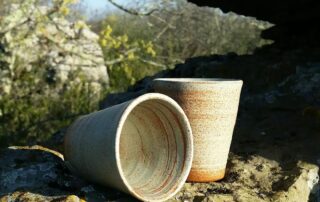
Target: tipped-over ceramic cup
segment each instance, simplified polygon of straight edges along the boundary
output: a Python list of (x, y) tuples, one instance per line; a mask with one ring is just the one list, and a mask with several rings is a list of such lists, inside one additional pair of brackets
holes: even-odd
[(162, 78), (153, 80), (153, 86), (156, 92), (168, 95), (178, 102), (188, 117), (192, 128), (194, 144), (194, 155), (192, 168), (187, 181), (195, 182), (207, 182), (220, 180), (224, 177), (226, 168), (227, 160), (238, 110), (240, 94), (243, 82), (241, 80), (188, 78)]
[(165, 201), (177, 193), (182, 187), (185, 182), (190, 171), (193, 155), (193, 144), (191, 128), (188, 119), (178, 104), (168, 96), (156, 93), (149, 93), (127, 102), (81, 117), (73, 123), (66, 133), (64, 145), (66, 164), (72, 171), (90, 181), (115, 188), (130, 194), (139, 199), (145, 201)]

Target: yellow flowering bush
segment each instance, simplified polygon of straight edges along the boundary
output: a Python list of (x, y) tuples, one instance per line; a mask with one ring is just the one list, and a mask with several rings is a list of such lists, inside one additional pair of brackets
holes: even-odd
[(58, 12), (64, 16), (66, 16), (70, 13), (70, 9), (69, 7), (70, 5), (78, 3), (78, 0), (54, 0), (53, 2), (55, 6), (58, 10)]
[(160, 70), (159, 67), (155, 67), (148, 64), (144, 61), (148, 60), (152, 60), (156, 56), (156, 52), (154, 48), (154, 44), (150, 41), (141, 40), (137, 40), (133, 41), (129, 39), (128, 35), (125, 34), (117, 36), (113, 33), (112, 27), (108, 24), (104, 25), (104, 29), (100, 33), (100, 39), (99, 41), (104, 53), (104, 55), (108, 69), (110, 80), (111, 91), (124, 91), (128, 86), (132, 85), (137, 81), (148, 75), (150, 75)]

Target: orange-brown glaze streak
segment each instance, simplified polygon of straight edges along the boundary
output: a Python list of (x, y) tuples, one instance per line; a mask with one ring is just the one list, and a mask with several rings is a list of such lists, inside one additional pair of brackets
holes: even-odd
[(225, 169), (221, 169), (223, 170), (212, 171), (198, 170), (191, 170), (191, 171), (187, 179), (188, 182), (212, 182), (220, 180), (224, 178), (225, 174)]

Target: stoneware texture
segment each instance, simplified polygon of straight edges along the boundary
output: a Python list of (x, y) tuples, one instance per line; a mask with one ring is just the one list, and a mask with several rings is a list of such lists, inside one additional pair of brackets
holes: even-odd
[(194, 157), (191, 171), (187, 181), (198, 182), (207, 182), (220, 180), (224, 178), (227, 160), (238, 110), (240, 94), (243, 82), (240, 80), (214, 79), (173, 78), (169, 79), (154, 79), (153, 86), (156, 92), (165, 94), (171, 97), (178, 102), (185, 112), (190, 122), (193, 133), (194, 145)]
[(69, 128), (65, 137), (64, 144), (66, 163), (71, 170), (89, 180), (104, 185), (116, 188), (130, 194), (139, 199), (145, 201), (163, 201), (168, 199), (177, 193), (182, 187), (187, 178), (191, 168), (193, 153), (193, 144), (191, 128), (188, 119), (178, 104), (168, 96), (156, 93), (149, 93), (132, 100), (82, 117), (75, 121), (73, 125)]

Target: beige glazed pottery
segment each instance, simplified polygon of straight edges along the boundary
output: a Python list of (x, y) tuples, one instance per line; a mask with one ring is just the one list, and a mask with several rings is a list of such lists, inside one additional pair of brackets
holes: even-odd
[(191, 168), (193, 153), (193, 144), (191, 128), (188, 119), (178, 104), (168, 96), (156, 93), (149, 93), (132, 100), (82, 117), (75, 121), (68, 130), (64, 141), (66, 165), (75, 173), (82, 176), (88, 180), (99, 183), (103, 185), (110, 186), (130, 194), (139, 199), (145, 201), (163, 201), (168, 199), (177, 193), (182, 187), (187, 178)]
[(191, 171), (188, 177), (188, 181), (199, 182), (207, 182), (220, 180), (224, 178), (227, 160), (238, 110), (240, 94), (243, 82), (240, 80), (216, 79), (176, 78), (162, 78), (153, 80), (153, 86), (156, 92), (162, 93), (168, 95), (178, 102), (185, 112), (190, 122), (193, 134), (194, 146), (194, 156)]

